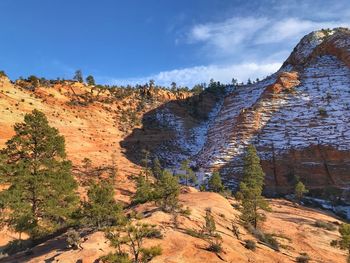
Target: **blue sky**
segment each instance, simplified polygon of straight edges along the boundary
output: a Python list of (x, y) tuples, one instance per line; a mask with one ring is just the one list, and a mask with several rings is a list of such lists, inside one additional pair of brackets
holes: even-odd
[(228, 83), (234, 77), (244, 81), (248, 78), (263, 77), (277, 70), (303, 35), (317, 29), (350, 25), (350, 0), (332, 1), (315, 0), (311, 1), (283, 1), (188, 0), (127, 0), (0, 0), (0, 25), (0, 68), (6, 71), (12, 79), (33, 74), (41, 77), (52, 78), (62, 77), (71, 78), (76, 69), (81, 69), (85, 75), (92, 74), (99, 83), (112, 84), (143, 83), (153, 78), (158, 84), (167, 85), (172, 81), (191, 87), (196, 83), (207, 82), (211, 78)]

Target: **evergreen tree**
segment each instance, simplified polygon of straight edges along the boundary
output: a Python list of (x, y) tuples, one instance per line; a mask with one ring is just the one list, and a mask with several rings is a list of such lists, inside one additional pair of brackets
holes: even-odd
[(83, 83), (83, 75), (81, 70), (77, 70), (75, 73), (74, 77), (73, 78), (74, 80), (79, 82), (82, 83)]
[(214, 218), (212, 215), (210, 207), (206, 209), (205, 221), (205, 225), (203, 231), (210, 236), (213, 236), (216, 230), (216, 226)]
[(339, 227), (339, 232), (341, 236), (339, 240), (333, 240), (331, 243), (332, 246), (336, 246), (340, 247), (340, 248), (348, 251), (348, 255), (347, 262), (350, 262), (350, 224), (344, 223)]
[(93, 76), (91, 75), (89, 75), (86, 79), (86, 83), (91, 86), (94, 86), (95, 85), (95, 81)]
[(258, 156), (255, 147), (252, 145), (248, 145), (246, 153), (244, 159), (243, 178), (240, 184), (239, 194), (241, 198), (242, 204), (242, 213), (241, 218), (245, 223), (250, 224), (256, 228), (258, 224), (258, 222), (264, 219), (263, 215), (259, 211), (260, 209), (267, 210), (269, 206), (262, 196), (262, 192), (264, 183), (264, 179), (265, 175), (260, 165), (260, 160)]
[(171, 85), (171, 90), (175, 91), (177, 88), (177, 84), (174, 82), (172, 82)]
[(179, 202), (178, 198), (180, 191), (180, 187), (177, 176), (173, 176), (173, 175), (166, 171), (163, 171), (163, 175), (159, 181), (157, 182), (155, 190), (155, 197), (157, 201), (157, 202), (164, 211), (168, 212), (172, 212), (178, 208), (179, 208)]
[(223, 191), (224, 190), (224, 186), (223, 186), (220, 174), (218, 171), (215, 171), (210, 178), (208, 182), (208, 190), (213, 192), (217, 192), (218, 193)]
[(181, 170), (185, 171), (185, 174), (180, 174), (179, 177), (184, 180), (185, 180), (185, 184), (187, 187), (189, 182), (190, 183), (195, 184), (197, 182), (197, 178), (195, 174), (189, 165), (189, 161), (188, 160), (184, 160), (181, 164)]
[(150, 152), (147, 150), (143, 149), (142, 151), (143, 157), (141, 160), (141, 164), (143, 167), (143, 172), (145, 176), (146, 180), (148, 180), (152, 175), (152, 171), (149, 166), (151, 160), (150, 157)]
[(300, 203), (302, 199), (304, 194), (307, 193), (308, 193), (308, 191), (305, 186), (301, 181), (298, 181), (295, 187), (295, 197), (298, 203)]
[(3, 167), (0, 172), (4, 181), (10, 184), (9, 188), (1, 192), (0, 197), (0, 202), (4, 206), (6, 213), (4, 217), (11, 228), (17, 232), (25, 232), (33, 238), (49, 233), (51, 233), (62, 227), (70, 222), (71, 215), (76, 208), (78, 203), (78, 199), (75, 192), (77, 185), (71, 173), (71, 163), (66, 160), (65, 145), (64, 137), (59, 135), (58, 129), (49, 126), (48, 120), (44, 114), (37, 110), (33, 110), (31, 114), (26, 114), (23, 123), (18, 123), (14, 125), (15, 134), (6, 144), (6, 148), (1, 152), (6, 159)]
[(140, 204), (145, 203), (154, 199), (154, 194), (152, 184), (147, 180), (145, 178), (142, 174), (140, 174), (137, 179), (136, 185), (137, 189), (132, 202), (134, 204)]
[[(112, 246), (116, 248), (117, 252), (114, 254), (110, 254), (102, 258), (103, 262), (118, 262), (125, 263), (129, 262), (138, 263), (148, 262), (156, 256), (161, 255), (162, 251), (161, 246), (154, 246), (146, 248), (144, 246), (144, 241), (148, 238), (162, 238), (162, 233), (154, 226), (156, 225), (142, 224), (138, 223), (134, 225), (129, 223), (124, 227), (114, 229), (110, 229), (106, 232), (106, 236), (109, 240)], [(128, 246), (130, 251), (133, 258), (132, 261), (129, 258), (127, 253), (123, 250), (125, 246)]]
[(152, 168), (154, 177), (158, 180), (161, 178), (162, 174), (162, 167), (158, 158), (155, 158), (153, 161), (153, 166)]
[(116, 225), (122, 223), (124, 218), (123, 219), (122, 209), (121, 205), (116, 202), (114, 198), (114, 192), (112, 184), (108, 181), (103, 181), (99, 183), (94, 183), (90, 186), (87, 195), (89, 200), (83, 204), (83, 211), (84, 219), (88, 224), (98, 228), (105, 226)]

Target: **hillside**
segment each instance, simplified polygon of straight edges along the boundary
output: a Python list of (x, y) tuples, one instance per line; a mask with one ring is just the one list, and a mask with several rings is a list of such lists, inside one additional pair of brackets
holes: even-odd
[[(146, 216), (141, 221), (158, 225), (164, 236), (163, 240), (147, 241), (146, 246), (160, 244), (163, 250), (162, 255), (153, 259), (152, 262), (184, 263), (215, 262), (254, 262), (258, 263), (269, 262), (295, 262), (295, 258), (305, 251), (311, 258), (311, 262), (345, 262), (347, 253), (329, 245), (330, 241), (339, 237), (338, 232), (318, 228), (314, 226), (317, 219), (326, 222), (339, 223), (340, 221), (331, 216), (315, 210), (299, 207), (290, 202), (281, 200), (270, 200), (271, 207), (273, 212), (267, 213), (267, 220), (262, 227), (266, 232), (274, 234), (280, 243), (280, 251), (277, 252), (262, 243), (258, 243), (256, 251), (252, 251), (244, 247), (246, 239), (256, 240), (238, 223), (239, 212), (230, 205), (236, 201), (226, 199), (216, 193), (198, 192), (194, 189), (190, 189), (180, 196), (182, 203), (191, 210), (191, 215), (187, 217), (183, 216), (179, 218), (179, 228), (174, 227), (172, 216), (156, 210), (152, 205), (143, 205), (138, 207), (136, 211), (143, 212)], [(30, 257), (23, 254), (11, 257), (0, 262), (54, 262), (77, 262), (92, 263), (101, 256), (107, 254), (111, 249), (102, 232), (96, 232), (85, 237), (80, 250), (67, 250), (63, 237), (59, 237), (33, 249)], [(199, 230), (204, 223), (205, 208), (211, 207), (217, 226), (218, 232), (223, 236), (223, 251), (219, 256), (215, 253), (206, 250), (207, 244), (205, 240), (188, 235), (185, 230), (192, 229)], [(238, 226), (240, 235), (238, 240), (231, 229), (233, 225)]]
[[(74, 177), (78, 180), (80, 199), (86, 199), (86, 179), (100, 179), (117, 168), (117, 179), (114, 186), (116, 199), (122, 202), (127, 211), (131, 213), (130, 199), (135, 191), (134, 177), (140, 173), (143, 150), (151, 151), (151, 159), (158, 157), (165, 168), (177, 170), (180, 161), (189, 159), (199, 178), (215, 170), (220, 170), (227, 187), (234, 191), (241, 177), (243, 154), (247, 145), (252, 143), (256, 146), (266, 176), (265, 193), (272, 196), (290, 193), (294, 189), (296, 178), (300, 178), (314, 194), (322, 195), (329, 186), (339, 188), (344, 201), (350, 182), (349, 166), (350, 162), (349, 96), (350, 72), (350, 32), (344, 29), (314, 31), (303, 38), (277, 73), (251, 85), (223, 85), (214, 81), (202, 93), (183, 90), (171, 90), (147, 85), (133, 88), (113, 88), (61, 80), (41, 81), (20, 79), (12, 82), (5, 76), (0, 76), (0, 148), (4, 147), (6, 142), (14, 134), (13, 125), (22, 121), (25, 114), (37, 109), (45, 113), (50, 123), (65, 137), (68, 159), (72, 161)], [(278, 252), (259, 241), (255, 252), (245, 248), (245, 240), (250, 239), (257, 241), (240, 223), (236, 200), (213, 193), (202, 192), (190, 187), (183, 187), (180, 199), (183, 206), (192, 210), (190, 215), (180, 216), (178, 228), (174, 225), (172, 216), (157, 209), (152, 201), (134, 208), (144, 216), (140, 221), (158, 225), (165, 237), (161, 240), (153, 241), (147, 240), (146, 245), (160, 244), (164, 253), (151, 262), (294, 262), (303, 251), (312, 257), (310, 262), (345, 262), (346, 252), (330, 246), (331, 241), (339, 238), (338, 227), (342, 221), (333, 214), (297, 205), (283, 199), (269, 199), (272, 210), (267, 213), (262, 229), (276, 238), (281, 246)], [(22, 253), (0, 260), (2, 262), (95, 262), (101, 256), (112, 250), (102, 232), (97, 231), (86, 235), (79, 250), (67, 249), (64, 234), (49, 240), (26, 253)], [(188, 230), (201, 228), (204, 222), (204, 216), (209, 206), (212, 210), (218, 231), (223, 237), (223, 253), (217, 254), (206, 250), (207, 241), (189, 234)], [(3, 246), (18, 236), (4, 227), (0, 233), (0, 245)], [(336, 230), (327, 230), (314, 226), (317, 220), (331, 224)], [(93, 167), (85, 168), (83, 158), (90, 158)], [(233, 233), (233, 226), (238, 227), (240, 234), (239, 240)]]
[[(207, 120), (188, 127), (186, 118), (180, 113), (162, 107), (153, 111), (153, 116), (157, 122), (176, 134), (172, 140), (159, 138), (158, 142), (172, 147), (155, 149), (154, 154), (169, 164), (175, 166), (183, 158), (191, 158), (198, 169), (204, 173), (219, 169), (225, 176), (226, 184), (235, 189), (240, 178), (242, 166), (242, 155), (247, 144), (254, 144), (258, 150), (266, 176), (266, 193), (270, 195), (286, 194), (292, 191), (296, 178), (300, 178), (313, 192), (319, 193), (326, 186), (346, 190), (349, 186), (350, 179), (348, 171), (350, 164), (349, 90), (350, 76), (350, 30), (342, 28), (332, 30), (322, 30), (313, 32), (305, 36), (296, 47), (279, 71), (263, 80), (251, 85), (238, 85), (230, 88), (228, 94), (218, 100), (213, 108), (209, 111)], [(144, 133), (138, 140), (148, 142), (147, 137)], [(194, 137), (199, 143), (193, 142)]]

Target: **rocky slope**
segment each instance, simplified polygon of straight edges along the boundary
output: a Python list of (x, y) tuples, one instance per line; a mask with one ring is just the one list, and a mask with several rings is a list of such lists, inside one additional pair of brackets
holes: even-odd
[[(218, 168), (225, 176), (226, 184), (235, 189), (241, 175), (242, 167), (242, 155), (247, 144), (253, 144), (257, 147), (266, 175), (266, 193), (273, 195), (289, 193), (293, 189), (296, 178), (300, 178), (310, 189), (321, 189), (327, 186), (334, 186), (346, 190), (350, 185), (350, 105), (350, 31), (342, 28), (331, 30), (322, 30), (310, 33), (302, 39), (278, 72), (257, 83), (250, 85), (231, 87), (231, 92), (210, 108), (207, 121), (198, 123), (188, 128), (182, 115), (168, 108), (155, 110), (154, 114), (160, 124), (165, 126), (176, 135), (166, 140), (159, 139), (163, 145), (171, 144), (178, 147), (159, 148), (155, 149), (155, 154), (161, 157), (165, 151), (167, 157), (171, 156), (170, 164), (176, 165), (177, 160), (191, 157), (197, 167), (207, 172)], [(190, 148), (185, 151), (177, 149)]]
[[(144, 246), (161, 245), (163, 251), (162, 255), (154, 258), (151, 262), (183, 263), (218, 262), (252, 262), (256, 263), (273, 262), (281, 262), (286, 263), (293, 262), (303, 252), (308, 254), (313, 262), (325, 262), (334, 263), (346, 261), (346, 253), (329, 245), (332, 240), (339, 238), (338, 230), (331, 231), (315, 227), (316, 219), (336, 225), (341, 222), (331, 216), (315, 210), (302, 208), (283, 200), (270, 200), (272, 212), (267, 213), (267, 220), (263, 226), (264, 231), (275, 236), (280, 244), (280, 252), (275, 251), (262, 243), (258, 243), (255, 252), (245, 248), (245, 239), (257, 240), (239, 224), (239, 212), (231, 206), (236, 201), (226, 199), (219, 195), (214, 193), (198, 192), (193, 189), (189, 189), (180, 195), (181, 203), (192, 211), (190, 216), (179, 216), (179, 226), (175, 227), (171, 215), (163, 213), (150, 204), (146, 204), (138, 207), (137, 211), (148, 215), (140, 221), (152, 224), (156, 224), (165, 236), (160, 240), (147, 240)], [(103, 232), (96, 232), (85, 237), (80, 250), (67, 250), (63, 235), (34, 248), (31, 255), (24, 253), (0, 260), (0, 262), (74, 262), (94, 263), (100, 257), (107, 254), (112, 250), (104, 236)], [(205, 209), (211, 207), (218, 231), (223, 239), (223, 253), (217, 254), (206, 250), (208, 244), (205, 240), (189, 235), (186, 230), (191, 229), (200, 230), (204, 223)], [(238, 240), (232, 230), (234, 226), (238, 227), (240, 234)]]

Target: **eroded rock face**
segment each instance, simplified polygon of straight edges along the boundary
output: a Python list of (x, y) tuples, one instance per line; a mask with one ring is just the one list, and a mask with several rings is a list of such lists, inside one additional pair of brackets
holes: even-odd
[(286, 62), (278, 72), (265, 80), (250, 86), (238, 87), (230, 95), (225, 98), (223, 105), (214, 123), (209, 130), (207, 142), (196, 157), (197, 163), (209, 170), (220, 169), (225, 176), (226, 183), (234, 188), (238, 183), (242, 170), (242, 158), (246, 146), (251, 143), (255, 145), (257, 149), (267, 176), (266, 183), (266, 191), (271, 194), (287, 193), (293, 190), (296, 176), (300, 178), (310, 189), (314, 189), (332, 185), (342, 188), (350, 187), (350, 72), (349, 65), (350, 35), (348, 30), (342, 29), (336, 29), (331, 31), (322, 31), (314, 32), (303, 38)]

